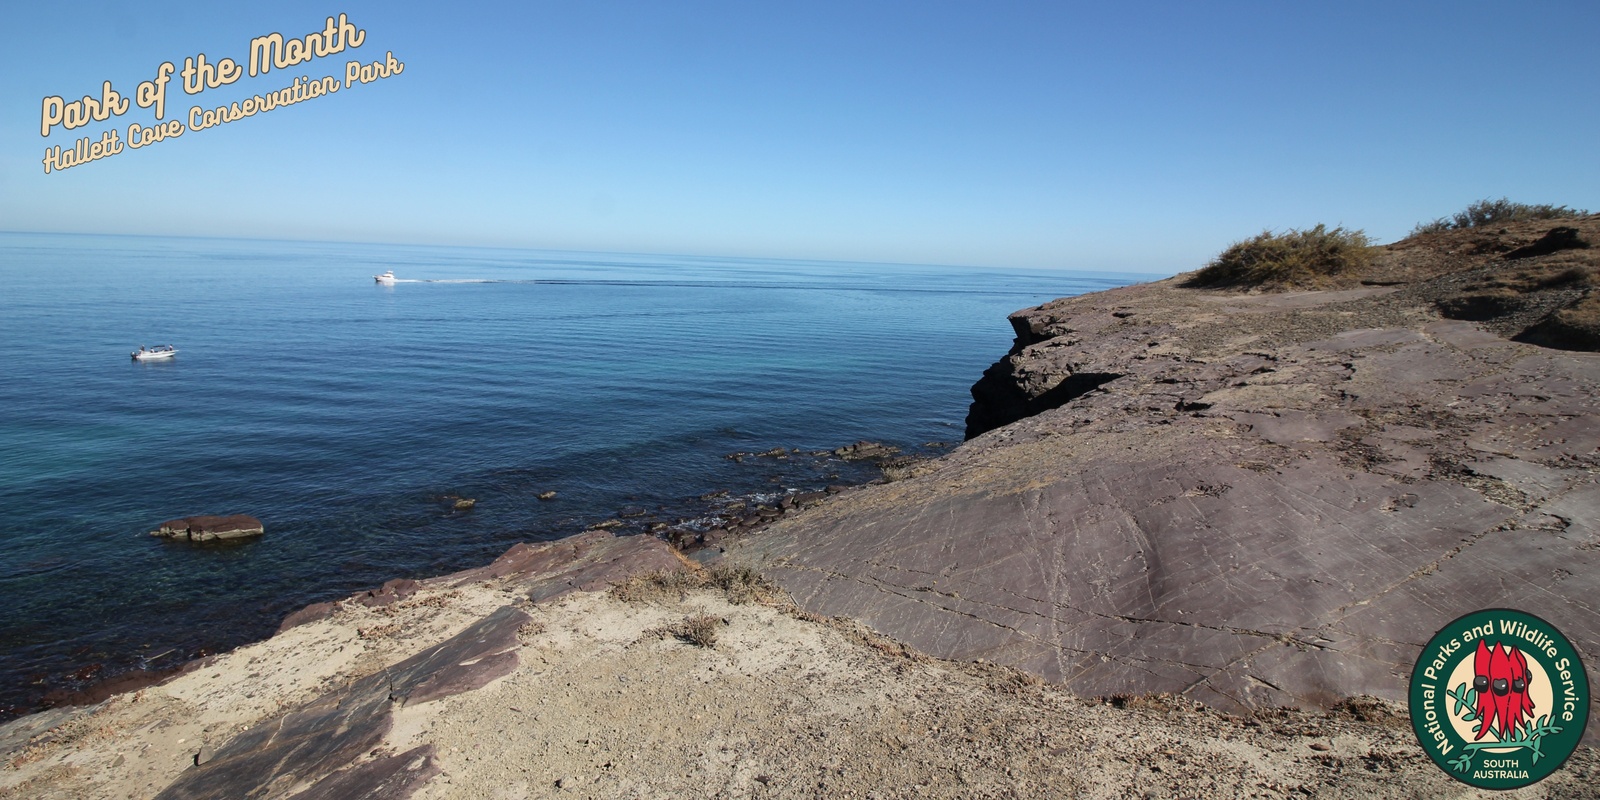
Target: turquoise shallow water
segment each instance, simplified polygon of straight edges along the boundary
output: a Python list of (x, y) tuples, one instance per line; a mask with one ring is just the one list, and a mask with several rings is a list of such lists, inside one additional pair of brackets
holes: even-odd
[[(1056, 297), (1128, 284), (1142, 276), (1123, 274), (260, 241), (0, 234), (0, 337), (11, 352), (0, 382), (0, 709), (30, 708), (47, 691), (143, 666), (158, 667), (267, 634), (289, 610), (400, 577), (433, 574), (483, 563), (519, 540), (559, 538), (627, 508), (649, 509), (668, 522), (705, 512), (696, 496), (712, 491), (755, 494), (872, 477), (845, 463), (816, 459), (731, 461), (725, 454), (783, 446), (816, 451), (867, 438), (909, 448), (960, 440), (970, 384), (1011, 344), (1007, 313)], [(162, 542), (145, 534), (162, 520), (199, 513), (248, 513), (263, 519), (269, 534), (242, 547), (202, 548)], [(130, 350), (165, 342), (182, 351), (170, 362), (132, 363)], [(471, 513), (456, 513), (440, 498), (455, 493), (480, 501)], [(391, 268), (402, 281), (378, 287), (370, 277)], [(552, 503), (532, 497), (545, 489), (560, 493)]]

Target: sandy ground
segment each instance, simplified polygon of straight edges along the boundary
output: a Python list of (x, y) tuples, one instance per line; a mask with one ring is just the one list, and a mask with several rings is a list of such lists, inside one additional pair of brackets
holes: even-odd
[[(1421, 755), (1401, 708), (1359, 701), (1332, 713), (1277, 712), (1237, 719), (1168, 697), (1085, 700), (1004, 667), (930, 660), (845, 621), (815, 618), (782, 605), (735, 604), (716, 590), (698, 589), (623, 600), (611, 593), (583, 593), (526, 609), (535, 621), (523, 629), (518, 670), (482, 689), (401, 709), (378, 757), (432, 742), (443, 770), (415, 795), (419, 798), (922, 797), (1467, 797), (1489, 795), (1450, 781)], [(84, 709), (30, 743), (16, 725), (0, 730), (0, 798), (149, 798), (235, 733), (448, 637), (502, 605), (523, 602), (506, 587), (488, 584), (457, 589), (429, 588), (400, 603), (377, 609), (355, 607), (222, 656), (170, 682)], [(1583, 748), (1549, 781), (1502, 797), (1600, 797), (1600, 759)], [(686, 641), (666, 630), (701, 615), (717, 639), (709, 648)]]

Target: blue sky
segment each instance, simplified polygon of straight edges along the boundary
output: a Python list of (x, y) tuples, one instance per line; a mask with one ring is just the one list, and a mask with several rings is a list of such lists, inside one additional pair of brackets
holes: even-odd
[[(1590, 3), (1479, 3), (683, 3), (262, 3), (221, 10), (185, 4), (9, 3), (0, 12), (0, 230), (172, 234), (1170, 272), (1196, 268), (1228, 243), (1266, 229), (1342, 223), (1387, 241), (1484, 196), (1600, 209), (1599, 105), (1593, 78), (1600, 73), (1600, 4)], [(38, 133), (43, 97), (97, 95), (104, 79), (127, 96), (162, 63), (196, 54), (245, 61), (250, 39), (273, 31), (300, 37), (342, 12), (368, 34), (361, 48), (191, 96), (169, 89), (169, 119), (282, 87), (296, 75), (343, 75), (346, 60), (380, 61), (388, 50), (406, 65), (403, 74), (56, 173), (43, 173), (45, 147), (154, 119), (146, 108), (45, 138)]]

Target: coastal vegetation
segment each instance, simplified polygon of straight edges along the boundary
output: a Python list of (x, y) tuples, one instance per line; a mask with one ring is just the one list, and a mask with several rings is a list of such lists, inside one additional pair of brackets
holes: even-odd
[(787, 600), (787, 595), (758, 572), (746, 566), (717, 564), (707, 568), (696, 565), (689, 569), (639, 574), (615, 585), (611, 590), (612, 596), (625, 602), (680, 601), (692, 591), (710, 589), (719, 592), (730, 602), (736, 605), (752, 603), (774, 606)]
[(661, 638), (670, 636), (686, 643), (705, 648), (715, 647), (717, 639), (717, 629), (725, 623), (721, 618), (708, 614), (694, 614), (672, 624), (651, 629), (649, 632)]
[(1418, 224), (1410, 234), (1416, 235), (1496, 225), (1529, 220), (1576, 218), (1589, 215), (1590, 211), (1546, 204), (1528, 204), (1515, 202), (1503, 197), (1497, 200), (1483, 199), (1471, 204), (1464, 210), (1453, 215)]
[(1322, 288), (1339, 276), (1360, 271), (1372, 262), (1377, 250), (1364, 231), (1337, 227), (1330, 229), (1321, 223), (1310, 229), (1292, 229), (1282, 233), (1264, 232), (1250, 239), (1234, 243), (1188, 280), (1186, 286), (1201, 288), (1251, 287), (1272, 288)]

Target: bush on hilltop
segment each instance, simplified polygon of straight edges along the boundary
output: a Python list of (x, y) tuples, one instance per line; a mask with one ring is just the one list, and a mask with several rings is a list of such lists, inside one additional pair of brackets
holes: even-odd
[(1590, 211), (1546, 204), (1535, 205), (1513, 202), (1503, 197), (1497, 200), (1484, 199), (1473, 203), (1464, 210), (1449, 217), (1441, 217), (1430, 222), (1420, 223), (1410, 233), (1414, 235), (1488, 226), (1528, 220), (1573, 218), (1589, 215)]
[(1267, 230), (1254, 238), (1234, 243), (1188, 280), (1186, 286), (1206, 288), (1225, 287), (1317, 288), (1328, 285), (1335, 277), (1358, 271), (1370, 264), (1377, 250), (1363, 230), (1330, 229), (1319, 223), (1314, 228), (1303, 230), (1292, 229), (1279, 235)]

